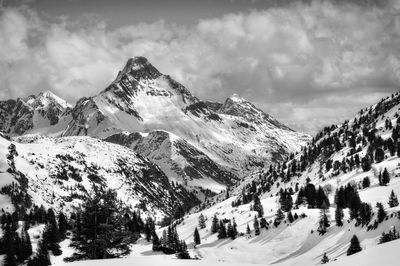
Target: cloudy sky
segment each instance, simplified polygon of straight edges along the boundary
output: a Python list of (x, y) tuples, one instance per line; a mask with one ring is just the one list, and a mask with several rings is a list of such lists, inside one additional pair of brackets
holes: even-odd
[(231, 94), (238, 93), (278, 119), (296, 129), (312, 133), (324, 126), (352, 117), (358, 110), (399, 89), (400, 81), (400, 2), (388, 0), (342, 0), (320, 1), (260, 0), (159, 0), (134, 1), (128, 0), (2, 0), (0, 6), (0, 100), (24, 96), (48, 89), (73, 103), (80, 97), (94, 95), (107, 86), (131, 56), (145, 56), (163, 73), (169, 74), (189, 88), (197, 97), (209, 100), (222, 101)]

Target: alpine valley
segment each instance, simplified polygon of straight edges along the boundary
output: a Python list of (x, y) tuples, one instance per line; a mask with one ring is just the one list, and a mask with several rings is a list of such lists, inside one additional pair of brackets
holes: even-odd
[(235, 93), (222, 103), (198, 100), (189, 90), (169, 76), (161, 73), (144, 57), (130, 58), (109, 86), (92, 97), (79, 99), (74, 106), (49, 91), (14, 100), (0, 101), (0, 200), (2, 232), (0, 251), (6, 265), (154, 265), (224, 265), (224, 261), (232, 265), (315, 265), (328, 262), (334, 265), (377, 265), (376, 254), (383, 252), (389, 254), (380, 263), (390, 263), (400, 245), (400, 209), (397, 197), (400, 193), (400, 93), (396, 93), (361, 111), (354, 117), (339, 124), (326, 127), (313, 137), (292, 130)]

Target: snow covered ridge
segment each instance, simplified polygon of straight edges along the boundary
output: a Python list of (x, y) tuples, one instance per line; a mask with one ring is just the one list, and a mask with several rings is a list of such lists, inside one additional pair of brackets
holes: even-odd
[[(34, 204), (49, 207), (69, 213), (77, 210), (85, 199), (91, 195), (92, 184), (117, 191), (118, 198), (128, 207), (141, 210), (155, 217), (160, 217), (173, 212), (177, 205), (189, 207), (198, 202), (197, 198), (181, 186), (170, 183), (167, 177), (156, 165), (129, 149), (121, 146), (88, 137), (76, 137), (54, 138), (35, 136), (29, 137), (19, 137), (19, 143), (15, 143), (18, 156), (15, 157), (15, 168), (27, 178), (28, 182), (27, 192), (31, 197)], [(12, 142), (0, 137), (0, 176), (3, 187), (18, 181), (6, 170), (10, 167), (5, 157)], [(0, 201), (1, 206), (7, 211), (12, 212), (13, 208), (8, 200)]]
[[(49, 91), (25, 100), (18, 99), (19, 106), (15, 101), (0, 102), (0, 116), (4, 122), (0, 126), (0, 130), (13, 136), (28, 135), (60, 137), (61, 136), (89, 136), (101, 139), (113, 140), (118, 143), (119, 135), (125, 132), (130, 134), (149, 135), (139, 144), (131, 144), (119, 143), (133, 149), (157, 164), (173, 181), (193, 187), (220, 192), (240, 177), (271, 163), (282, 161), (292, 152), (297, 151), (311, 139), (308, 135), (293, 131), (246, 100), (234, 94), (223, 103), (203, 102), (192, 95), (189, 90), (169, 76), (161, 73), (144, 57), (136, 57), (130, 59), (111, 84), (97, 95), (79, 100), (73, 108)], [(176, 139), (169, 138), (170, 144), (156, 145), (150, 138), (158, 138), (162, 130)], [(199, 165), (207, 165), (208, 169), (199, 170)]]
[(21, 135), (29, 131), (29, 130), (45, 128), (56, 125), (59, 121), (60, 117), (68, 110), (73, 107), (68, 103), (52, 93), (48, 91), (36, 95), (32, 95), (24, 99), (20, 98), (16, 100), (0, 101), (0, 131), (13, 135)]

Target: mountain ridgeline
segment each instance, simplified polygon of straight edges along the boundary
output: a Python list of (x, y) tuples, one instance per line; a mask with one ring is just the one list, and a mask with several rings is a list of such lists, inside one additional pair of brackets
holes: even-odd
[(0, 102), (0, 114), (1, 118), (0, 131), (21, 142), (39, 143), (41, 139), (50, 137), (54, 143), (63, 142), (70, 137), (87, 137), (122, 145), (154, 163), (171, 183), (182, 185), (186, 189), (195, 193), (198, 200), (203, 200), (210, 195), (214, 195), (233, 185), (245, 174), (275, 162), (280, 162), (290, 154), (296, 151), (310, 139), (308, 135), (295, 132), (238, 95), (234, 95), (222, 103), (213, 103), (200, 100), (181, 84), (158, 71), (146, 58), (136, 57), (130, 59), (111, 84), (97, 95), (78, 100), (74, 107), (51, 92), (47, 92), (21, 99)]

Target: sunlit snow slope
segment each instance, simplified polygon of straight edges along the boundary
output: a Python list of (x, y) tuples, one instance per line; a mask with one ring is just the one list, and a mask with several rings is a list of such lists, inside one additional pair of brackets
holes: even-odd
[[(92, 183), (116, 190), (119, 198), (126, 206), (141, 210), (156, 217), (171, 213), (176, 206), (180, 205), (189, 207), (197, 203), (196, 197), (180, 186), (176, 186), (170, 183), (166, 175), (155, 165), (148, 160), (128, 148), (88, 137), (72, 137), (58, 138), (36, 137), (19, 137), (19, 143), (15, 143), (18, 154), (15, 158), (16, 170), (27, 178), (28, 182), (27, 192), (34, 204), (39, 205), (43, 204), (48, 207), (52, 207), (57, 210), (71, 211), (79, 207), (82, 203), (92, 192)], [(17, 184), (18, 177), (7, 172), (9, 165), (6, 159), (8, 148), (12, 143), (0, 136), (0, 175), (2, 187), (13, 182)], [(5, 193), (0, 197), (2, 206), (8, 206), (10, 201), (9, 194)]]

